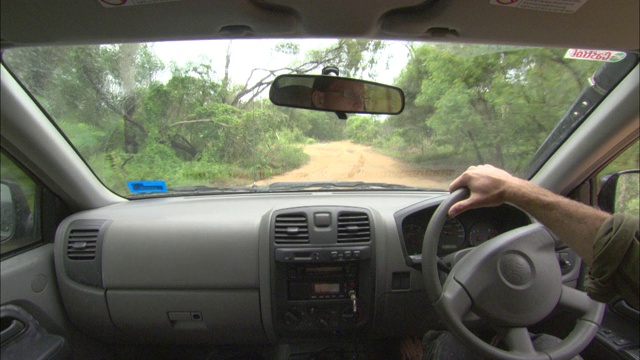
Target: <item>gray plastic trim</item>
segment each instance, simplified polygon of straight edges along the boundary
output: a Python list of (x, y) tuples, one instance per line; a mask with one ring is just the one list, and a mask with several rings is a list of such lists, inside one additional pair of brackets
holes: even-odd
[(54, 270), (53, 253), (53, 244), (47, 244), (4, 260), (0, 261), (2, 278), (0, 282), (0, 304), (19, 304), (36, 317), (45, 328), (54, 333), (64, 335), (68, 333), (70, 324), (66, 317), (63, 305), (60, 300), (57, 290), (58, 286)]
[(229, 289), (258, 288), (258, 240), (257, 226), (248, 226), (253, 220), (229, 213), (229, 215), (217, 214), (209, 220), (203, 218), (201, 222), (166, 218), (142, 220), (120, 220), (112, 222), (103, 244), (103, 286), (108, 289)]
[(0, 71), (1, 88), (0, 93), (2, 106), (0, 111), (2, 124), (3, 148), (6, 140), (11, 146), (7, 150), (26, 166), (71, 206), (78, 209), (96, 208), (125, 201), (104, 187), (48, 119), (25, 92), (2, 64)]
[[(439, 285), (435, 263), (435, 255), (424, 258), (423, 269), (427, 289), (435, 293), (429, 295), (434, 306), (450, 329), (460, 337), (467, 345), (491, 358), (509, 360), (526, 360), (569, 359), (585, 349), (594, 337), (604, 316), (605, 305), (590, 299), (585, 293), (561, 284), (561, 275), (553, 254), (553, 239), (550, 232), (537, 223), (499, 236), (504, 239), (495, 243), (487, 242), (477, 248), (468, 255), (452, 269), (443, 287)], [(539, 285), (537, 277), (542, 276), (542, 285), (560, 286), (559, 293), (549, 299), (543, 296), (527, 298), (515, 298), (516, 305), (520, 306), (519, 302), (530, 301), (528, 306), (550, 313), (556, 303), (561, 307), (575, 310), (582, 315), (570, 333), (559, 345), (544, 351), (535, 351), (526, 327), (546, 314), (538, 314), (513, 323), (505, 322), (505, 315), (500, 307), (494, 309), (483, 316), (503, 331), (509, 351), (502, 350), (486, 343), (470, 331), (463, 323), (462, 319), (471, 311), (482, 310), (483, 297), (492, 296), (493, 283), (475, 288), (478, 284), (469, 281), (470, 274), (481, 271), (495, 272), (495, 268), (485, 268), (488, 260), (491, 267), (491, 255), (497, 251), (500, 256), (495, 264), (501, 264), (498, 272), (506, 285), (514, 289), (519, 289), (524, 295)], [(435, 249), (437, 241), (446, 217), (446, 213), (452, 204), (468, 196), (468, 189), (463, 188), (456, 191), (438, 207), (427, 229), (423, 253), (428, 254), (429, 249)], [(509, 260), (506, 267), (502, 268), (502, 261), (513, 254), (532, 263), (528, 266), (518, 264)], [(539, 254), (543, 254), (542, 262), (538, 263)], [(488, 307), (495, 307), (494, 302), (490, 302)], [(527, 273), (528, 269), (532, 271), (530, 277)], [(506, 250), (502, 252), (503, 243)]]
[[(124, 333), (137, 343), (217, 343), (221, 344), (266, 343), (266, 338), (261, 323), (259, 294), (257, 290), (194, 291), (190, 290), (109, 290), (106, 294), (110, 312), (114, 323)], [(189, 318), (170, 317), (170, 313), (187, 313), (196, 315)]]
[[(373, 246), (398, 255), (391, 268), (404, 268), (393, 217), (396, 211), (421, 201), (440, 197), (442, 193), (418, 192), (346, 193), (264, 194), (160, 198), (133, 201), (77, 213), (64, 220), (58, 228), (55, 246), (56, 269), (62, 297), (70, 319), (81, 331), (102, 341), (122, 343), (137, 341), (145, 342), (188, 343), (191, 335), (205, 343), (216, 343), (219, 323), (208, 326), (203, 335), (195, 330), (200, 325), (186, 324), (184, 328), (194, 327), (183, 336), (175, 329), (159, 335), (152, 325), (159, 321), (166, 330), (165, 318), (161, 318), (150, 309), (124, 310), (129, 304), (136, 309), (143, 305), (160, 307), (163, 311), (181, 314), (198, 310), (206, 320), (209, 313), (236, 314), (248, 305), (251, 318), (247, 323), (243, 315), (230, 322), (242, 320), (255, 337), (255, 341), (277, 342), (272, 316), (273, 279), (270, 274), (272, 257), (269, 227), (273, 213), (279, 210), (310, 206), (321, 207), (350, 207), (356, 204), (369, 211), (376, 232), (382, 239)], [(67, 277), (64, 258), (64, 235), (73, 220), (104, 219), (111, 222), (104, 236), (103, 253), (103, 277), (105, 290), (80, 284)], [(131, 326), (143, 329), (139, 338), (133, 338), (126, 328)], [(215, 309), (204, 305), (191, 310), (186, 305), (205, 303), (210, 300), (217, 305)], [(236, 333), (236, 340), (254, 342), (248, 336)], [(376, 269), (384, 272), (389, 260)], [(134, 317), (138, 314), (147, 320), (139, 322)], [(174, 308), (173, 303), (184, 305)], [(373, 285), (377, 279), (370, 279)]]
[(640, 118), (638, 98), (640, 97), (640, 69), (637, 65), (593, 112), (589, 117), (544, 165), (532, 179), (532, 181), (554, 192), (564, 194), (572, 190), (593, 174), (610, 159), (640, 137)]

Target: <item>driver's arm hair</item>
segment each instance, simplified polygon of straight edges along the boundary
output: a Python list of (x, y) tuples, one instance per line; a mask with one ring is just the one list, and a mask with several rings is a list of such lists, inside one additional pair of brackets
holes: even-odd
[(593, 260), (593, 247), (597, 232), (605, 220), (612, 215), (576, 201), (565, 198), (526, 180), (515, 177), (505, 171), (489, 165), (471, 167), (451, 183), (449, 190), (452, 191), (465, 186), (469, 188), (471, 194), (468, 198), (453, 205), (449, 211), (449, 215), (453, 217), (462, 212), (470, 209), (488, 206), (496, 206), (506, 202), (511, 203), (526, 211), (546, 226), (577, 253), (587, 264), (591, 264)]
[(612, 216), (608, 213), (604, 212), (587, 205), (558, 195), (550, 191), (525, 180), (514, 178), (515, 181), (509, 183), (504, 187), (506, 201), (522, 208), (546, 226), (579, 255), (587, 265), (591, 265), (594, 258), (594, 244), (597, 232), (605, 221)]

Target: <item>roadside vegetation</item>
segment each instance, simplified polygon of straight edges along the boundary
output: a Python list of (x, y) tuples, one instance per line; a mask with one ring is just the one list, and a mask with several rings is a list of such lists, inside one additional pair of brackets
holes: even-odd
[[(223, 186), (244, 185), (299, 167), (309, 159), (303, 150), (304, 144), (347, 139), (415, 164), (419, 168), (458, 172), (473, 163), (490, 163), (516, 173), (522, 170), (545, 138), (582, 90), (600, 63), (564, 59), (564, 50), (521, 49), (490, 46), (483, 47), (408, 44), (408, 62), (394, 83), (406, 92), (406, 110), (399, 116), (350, 116), (347, 121), (338, 120), (336, 114), (275, 107), (264, 97), (276, 75), (287, 73), (319, 73), (324, 66), (333, 65), (340, 68), (341, 75), (375, 80), (375, 69), (385, 45), (378, 41), (342, 40), (329, 47), (306, 52), (304, 59), (282, 68), (257, 71), (243, 83), (232, 83), (228, 73), (234, 44), (228, 42), (225, 73), (216, 73), (207, 61), (179, 66), (162, 63), (150, 45), (131, 44), (100, 46), (13, 49), (3, 54), (4, 60), (54, 119), (103, 182), (117, 193), (128, 194), (126, 182), (132, 180), (164, 180), (168, 186), (205, 185)], [(281, 43), (273, 51), (296, 55), (301, 51), (295, 43)], [(160, 81), (158, 75), (169, 71), (169, 80)]]

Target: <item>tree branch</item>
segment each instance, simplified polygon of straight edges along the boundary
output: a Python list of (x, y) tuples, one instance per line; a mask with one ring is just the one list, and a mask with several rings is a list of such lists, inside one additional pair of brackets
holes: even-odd
[(210, 122), (220, 126), (226, 127), (230, 127), (230, 125), (218, 122), (212, 119), (200, 119), (196, 120), (186, 120), (177, 122), (169, 125), (169, 127), (172, 127), (178, 125), (188, 124), (193, 123)]
[(90, 71), (86, 64), (83, 64), (82, 69), (82, 73), (92, 86), (96, 92), (108, 108), (124, 118), (128, 122), (132, 124), (146, 135), (147, 132), (143, 125), (136, 121), (128, 114), (122, 109), (114, 104), (107, 94), (103, 91), (102, 87), (98, 84), (93, 75)]

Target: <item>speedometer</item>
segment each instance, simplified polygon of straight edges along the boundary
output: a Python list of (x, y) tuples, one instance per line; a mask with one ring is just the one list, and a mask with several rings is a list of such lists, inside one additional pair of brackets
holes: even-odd
[(469, 237), (472, 245), (479, 245), (492, 238), (498, 235), (498, 231), (497, 231), (496, 227), (489, 223), (483, 222), (476, 223), (471, 229)]
[(464, 227), (460, 221), (456, 219), (448, 219), (443, 226), (439, 240), (438, 251), (439, 254), (445, 254), (453, 252), (462, 249), (465, 243), (465, 231)]

